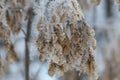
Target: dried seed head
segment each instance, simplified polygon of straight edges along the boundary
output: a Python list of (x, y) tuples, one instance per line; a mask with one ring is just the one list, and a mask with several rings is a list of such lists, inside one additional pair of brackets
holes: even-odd
[(6, 60), (10, 62), (13, 62), (17, 60), (18, 58), (18, 56), (14, 49), (14, 45), (12, 44), (10, 44), (9, 50), (7, 52)]
[(64, 67), (62, 66), (57, 65), (57, 67), (58, 75), (62, 75), (60, 76), (64, 75)]
[[(39, 30), (39, 34), (38, 38), (36, 42), (37, 47), (40, 53), (39, 59), (42, 61), (44, 61), (45, 60), (49, 62), (49, 68), (48, 73), (51, 77), (52, 76), (55, 74), (64, 74), (64, 72), (75, 69), (79, 71), (82, 71), (89, 74), (95, 74), (91, 73), (95, 71), (95, 68), (94, 64), (95, 64), (93, 55), (92, 54), (95, 48), (95, 43), (93, 31), (87, 24), (83, 19), (84, 18), (82, 12), (78, 3), (76, 0), (62, 0), (60, 1), (58, 0), (50, 2), (43, 0), (41, 0), (47, 4), (49, 3), (49, 7), (43, 11), (44, 9), (43, 7), (38, 9), (42, 12), (43, 12), (42, 16), (40, 16), (40, 20), (38, 25), (37, 26), (38, 32)], [(0, 32), (0, 36), (3, 36), (5, 40), (4, 43), (5, 49), (7, 54), (6, 59), (7, 60), (11, 62), (15, 61), (18, 57), (17, 53), (15, 52), (14, 47), (10, 38), (10, 35), (11, 31), (16, 34), (18, 34), (20, 31), (21, 22), (24, 17), (27, 21), (29, 17), (28, 15), (29, 11), (27, 12), (26, 10), (25, 14), (26, 13), (24, 16), (20, 9), (24, 7), (27, 4), (24, 4), (26, 0), (6, 0), (5, 3), (9, 8), (6, 9), (8, 10), (5, 10), (5, 14), (7, 25), (6, 27), (9, 27), (6, 29), (3, 23), (2, 28), (0, 25), (0, 29), (2, 29), (3, 27), (3, 33), (1, 30)], [(101, 0), (92, 0), (90, 1), (96, 5), (98, 5), (100, 1)], [(36, 6), (32, 9), (36, 9), (37, 4)], [(47, 13), (49, 15), (47, 15), (43, 13)], [(45, 6), (43, 5), (45, 7), (47, 6), (45, 5)]]
[[(83, 16), (83, 15), (80, 10), (81, 10), (78, 4), (75, 0), (71, 0), (71, 4), (68, 5), (66, 3), (63, 3), (63, 5), (66, 4), (64, 7), (65, 8), (57, 9), (58, 8), (59, 8), (61, 4), (54, 5), (55, 9), (53, 7), (49, 6), (49, 10), (51, 10), (52, 7), (52, 10), (47, 12), (52, 15), (48, 17), (51, 20), (47, 20), (47, 16), (45, 15), (43, 15), (40, 19), (40, 21), (37, 26), (39, 33), (38, 40), (37, 38), (36, 44), (40, 53), (39, 59), (42, 61), (46, 60), (47, 61), (49, 62), (49, 68), (48, 73), (51, 77), (52, 76), (55, 74), (64, 74), (64, 72), (75, 69), (81, 72), (85, 72), (86, 74), (90, 74), (94, 75), (95, 69), (95, 63), (93, 55), (92, 55), (96, 46), (95, 40), (94, 37), (94, 32), (92, 28), (90, 28), (88, 24), (84, 21)], [(60, 14), (61, 10), (66, 11)], [(43, 16), (46, 20), (44, 21), (42, 18)], [(50, 4), (48, 5), (53, 5), (54, 4)], [(79, 14), (79, 16), (76, 15)], [(71, 8), (68, 8), (69, 7)]]
[(15, 62), (18, 58), (18, 57), (16, 52), (11, 50), (11, 51), (7, 53), (6, 60), (10, 62)]
[(13, 33), (18, 34), (20, 31), (20, 26), (22, 19), (22, 14), (20, 10), (21, 9), (11, 9), (13, 10), (8, 10), (10, 11), (6, 10), (6, 19), (9, 26), (13, 32)]
[(8, 27), (3, 25), (3, 23), (0, 23), (0, 32), (3, 39), (4, 37), (4, 47), (7, 54), (6, 59), (7, 60), (11, 62), (15, 61), (17, 59), (17, 55), (15, 51), (14, 50), (14, 46), (11, 41), (10, 36), (10, 31)]
[(55, 71), (55, 64), (53, 63), (51, 63), (49, 67), (48, 74), (51, 76), (53, 76), (55, 72), (54, 69)]
[(40, 61), (44, 61), (44, 56), (42, 52), (40, 56), (39, 54), (39, 59)]

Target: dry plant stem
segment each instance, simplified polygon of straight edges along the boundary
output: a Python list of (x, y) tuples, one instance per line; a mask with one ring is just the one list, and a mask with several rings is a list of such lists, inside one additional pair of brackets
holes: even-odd
[(28, 13), (29, 17), (27, 27), (27, 31), (25, 43), (26, 50), (25, 53), (25, 73), (26, 71), (25, 76), (25, 80), (30, 80), (29, 77), (29, 62), (30, 64), (29, 56), (30, 52), (29, 54), (29, 43), (31, 31), (31, 27), (32, 23), (34, 17), (33, 10), (31, 7), (28, 12), (29, 14)]

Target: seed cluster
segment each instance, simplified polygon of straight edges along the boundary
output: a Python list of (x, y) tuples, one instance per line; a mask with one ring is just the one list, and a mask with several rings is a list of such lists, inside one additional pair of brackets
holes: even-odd
[(75, 0), (70, 0), (70, 1), (69, 5), (65, 4), (68, 2), (64, 3), (61, 3), (57, 4), (57, 1), (52, 1), (54, 2), (49, 3), (49, 5), (53, 5), (54, 3), (54, 9), (53, 6), (49, 6), (48, 11), (50, 15), (48, 19), (46, 15), (44, 15), (42, 16), (37, 26), (39, 33), (38, 40), (37, 38), (36, 44), (40, 53), (39, 59), (41, 60), (39, 61), (45, 61), (46, 59), (49, 64), (49, 67), (48, 74), (52, 76), (55, 74), (64, 74), (64, 72), (75, 69), (78, 71), (83, 72), (94, 75), (95, 69), (95, 62), (94, 58), (93, 53), (96, 47), (96, 43), (94, 37), (94, 33), (93, 29), (89, 27), (89, 26), (85, 21), (81, 10), (78, 4)]
[[(28, 10), (31, 6), (36, 15), (39, 15), (40, 20), (39, 21), (37, 25), (38, 26), (32, 26), (32, 28), (37, 28), (37, 29), (39, 33), (38, 37), (36, 41), (36, 45), (40, 53), (39, 57), (40, 61), (47, 61), (49, 66), (48, 73), (48, 74), (52, 76), (55, 74), (60, 74), (58, 75), (64, 74), (64, 72), (75, 69), (78, 71), (93, 75), (96, 73), (94, 73), (96, 68), (95, 66), (95, 62), (93, 54), (96, 47), (96, 43), (94, 37), (94, 32), (92, 28), (90, 28), (86, 21), (85, 22), (84, 17), (80, 7), (77, 1), (78, 0), (41, 0), (37, 2), (39, 3), (33, 3), (32, 4), (33, 0), (2, 0), (0, 3), (0, 38), (4, 38), (4, 44), (5, 50), (7, 54), (6, 58), (7, 60), (12, 62), (16, 60), (18, 56), (14, 49), (14, 46), (11, 40), (11, 34), (18, 35), (21, 29), (22, 20), (23, 21), (27, 22), (29, 17), (28, 14)], [(28, 5), (27, 2), (32, 2)]]

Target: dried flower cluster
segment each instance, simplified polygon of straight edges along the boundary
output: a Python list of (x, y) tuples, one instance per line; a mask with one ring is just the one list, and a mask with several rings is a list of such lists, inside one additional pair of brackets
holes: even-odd
[(14, 34), (18, 34), (20, 30), (20, 23), (22, 20), (22, 14), (20, 10), (22, 9), (18, 7), (20, 6), (17, 6), (17, 2), (16, 5), (14, 1), (8, 1), (4, 0), (6, 1), (1, 1), (0, 4), (0, 38), (3, 39), (4, 39), (4, 47), (7, 54), (6, 59), (7, 60), (11, 62), (15, 61), (17, 58), (18, 57), (17, 54), (14, 49), (14, 46), (11, 40), (11, 36), (12, 32)]
[[(85, 21), (80, 7), (77, 1), (75, 0), (40, 0), (38, 4), (40, 3), (39, 7), (37, 4), (33, 7), (35, 13), (40, 15), (40, 19), (38, 24), (36, 28), (36, 26), (33, 27), (35, 28), (39, 31), (39, 35), (36, 44), (40, 53), (39, 59), (42, 61), (47, 60), (48, 64), (49, 62), (49, 67), (48, 74), (52, 76), (52, 75), (57, 74), (62, 74), (67, 71), (75, 69), (81, 72), (82, 72), (93, 75), (95, 74), (95, 62), (94, 58), (93, 53), (96, 47), (96, 43), (94, 37), (94, 32)], [(7, 55), (6, 58), (8, 61), (12, 61), (16, 60), (18, 56), (17, 55), (14, 49), (14, 46), (9, 35), (14, 34), (14, 35), (19, 33), (21, 28), (21, 22), (28, 19), (27, 12), (28, 6), (30, 5), (26, 6), (27, 0), (2, 0), (0, 3), (0, 38), (4, 38), (4, 44)], [(40, 14), (37, 12), (37, 8), (39, 8)], [(99, 4), (96, 1), (95, 4)], [(1, 19), (4, 17), (5, 20)], [(100, 0), (95, 0), (98, 1)]]
[(11, 62), (15, 61), (17, 59), (17, 55), (14, 49), (14, 45), (12, 43), (10, 39), (10, 32), (9, 27), (2, 25), (4, 24), (0, 22), (0, 38), (3, 38), (4, 40), (4, 47), (7, 54), (6, 59)]
[(4, 44), (5, 50), (7, 54), (6, 59), (7, 60), (11, 62), (15, 61), (18, 57), (17, 54), (14, 49), (14, 44), (11, 39), (11, 35), (14, 35), (12, 36), (19, 34), (19, 33), (21, 29), (22, 21), (27, 21), (28, 19), (27, 13), (29, 5), (28, 7), (26, 4), (27, 0), (1, 0), (0, 3), (0, 39), (4, 39)]
[(49, 63), (49, 75), (53, 76), (55, 74), (62, 74), (67, 71), (75, 69), (79, 71), (84, 72), (88, 74), (92, 74), (93, 76), (95, 69), (95, 62), (93, 54), (94, 49), (96, 48), (96, 44), (94, 38), (94, 32), (84, 20), (83, 17), (80, 7), (76, 1), (77, 0), (71, 0), (67, 1), (63, 0), (61, 2), (53, 1), (52, 1), (48, 4), (50, 5), (46, 12), (48, 12), (48, 14), (52, 14), (49, 17), (49, 18), (45, 15), (44, 15), (41, 17), (38, 25), (37, 28), (39, 32), (39, 36), (37, 42), (38, 50), (40, 51), (40, 55), (39, 59), (42, 61), (47, 60)]

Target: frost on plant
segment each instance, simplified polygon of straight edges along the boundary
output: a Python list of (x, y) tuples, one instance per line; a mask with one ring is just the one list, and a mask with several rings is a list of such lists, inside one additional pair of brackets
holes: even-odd
[[(4, 48), (7, 54), (6, 58), (7, 60), (12, 62), (16, 60), (17, 59), (17, 55), (14, 49), (14, 46), (10, 38), (11, 33), (11, 29), (9, 28), (14, 27), (10, 25), (10, 26), (6, 24), (6, 22), (5, 17), (6, 19), (5, 15), (7, 14), (6, 11), (5, 7), (1, 4), (0, 11), (0, 38), (4, 40)], [(11, 22), (14, 20), (10, 20)], [(14, 29), (16, 29), (15, 27)]]
[(49, 68), (48, 72), (51, 76), (55, 74), (62, 74), (67, 71), (75, 69), (81, 72), (84, 72), (88, 74), (94, 74), (95, 68), (95, 62), (94, 58), (93, 53), (96, 47), (96, 44), (94, 38), (94, 32), (85, 21), (81, 10), (79, 5), (78, 4), (75, 0), (68, 0), (70, 1), (63, 0), (60, 2), (56, 0), (57, 1), (53, 1), (49, 2), (49, 4), (48, 8), (44, 9), (47, 10), (44, 12), (50, 14), (48, 15), (44, 15), (41, 17), (39, 22), (37, 28), (39, 32), (39, 36), (37, 40), (37, 43), (38, 49), (40, 53), (39, 59), (42, 61), (47, 60), (49, 63)]
[(39, 57), (40, 61), (47, 61), (47, 62), (49, 66), (48, 73), (51, 77), (55, 74), (61, 75), (70, 70), (76, 69), (78, 71), (94, 76), (96, 67), (95, 64), (95, 60), (93, 54), (96, 47), (96, 43), (94, 37), (94, 32), (92, 28), (90, 28), (90, 27), (84, 19), (80, 6), (76, 0), (36, 0), (36, 2), (32, 0), (2, 0), (0, 3), (0, 38), (4, 38), (4, 44), (5, 50), (7, 54), (6, 59), (9, 61), (13, 61), (17, 59), (17, 53), (15, 52), (13, 43), (11, 40), (11, 34), (18, 35), (21, 29), (22, 23), (22, 22), (26, 22), (27, 23), (30, 16), (28, 16), (28, 8), (32, 8), (36, 16), (40, 17), (39, 18), (37, 25), (32, 26), (32, 28), (36, 28), (39, 33), (38, 37), (36, 41), (36, 45), (40, 53)]

